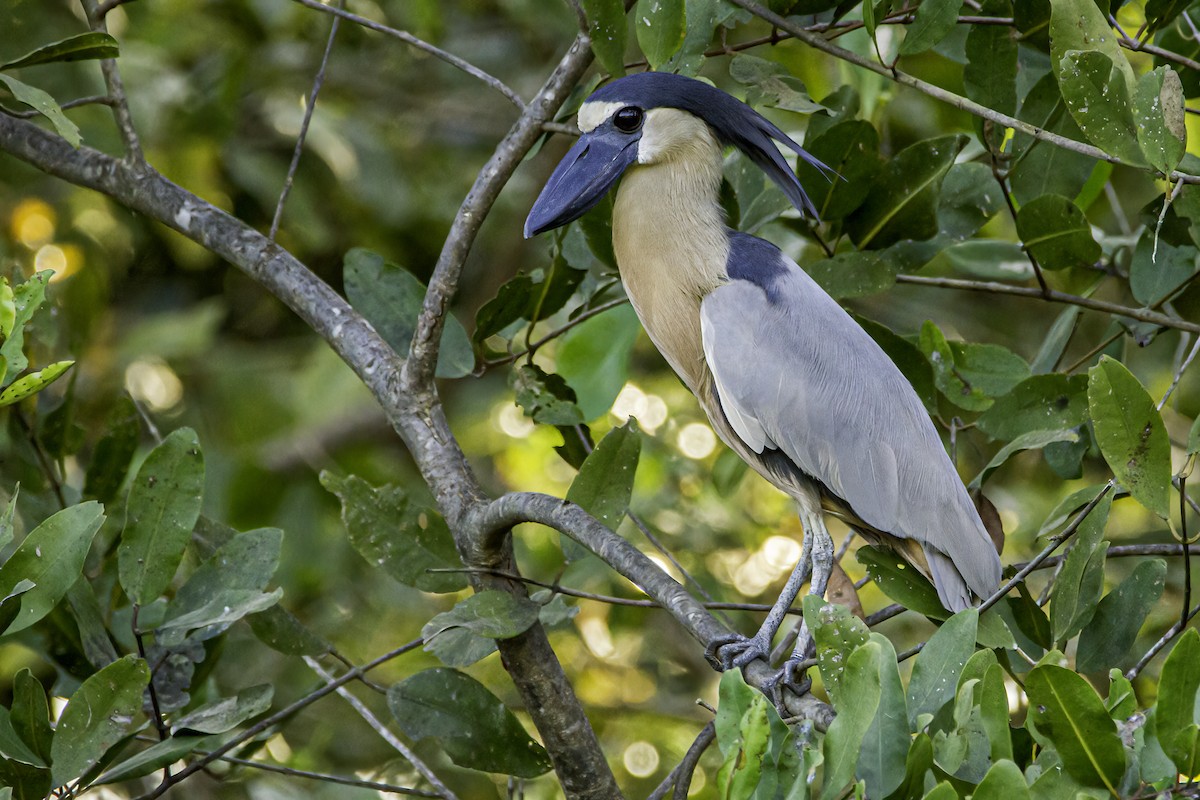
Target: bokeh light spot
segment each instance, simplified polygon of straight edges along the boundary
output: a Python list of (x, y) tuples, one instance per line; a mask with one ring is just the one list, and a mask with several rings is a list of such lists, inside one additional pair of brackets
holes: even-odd
[(623, 763), (627, 771), (635, 777), (643, 778), (648, 777), (656, 771), (660, 762), (658, 751), (651, 743), (644, 741), (638, 741), (629, 745), (625, 750), (623, 756)]
[(125, 375), (126, 388), (135, 400), (143, 403), (153, 411), (158, 412), (168, 411), (178, 405), (182, 398), (183, 388), (181, 381), (172, 369), (160, 359), (152, 358), (134, 361), (126, 368)]
[(31, 198), (21, 201), (14, 210), (11, 219), (11, 224), (14, 237), (23, 245), (31, 249), (35, 249), (48, 242), (53, 238), (55, 231), (55, 214), (53, 208), (40, 199)]
[(680, 451), (686, 456), (693, 459), (702, 459), (711, 454), (715, 448), (717, 442), (715, 434), (707, 424), (699, 422), (686, 424), (680, 431), (677, 437), (677, 445)]

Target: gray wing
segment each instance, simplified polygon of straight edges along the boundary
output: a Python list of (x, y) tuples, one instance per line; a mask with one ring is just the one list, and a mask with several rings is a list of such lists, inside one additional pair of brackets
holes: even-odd
[(984, 597), (999, 584), (1001, 562), (925, 410), (910, 383), (868, 334), (798, 267), (778, 253), (786, 269), (767, 271), (765, 279), (734, 279), (710, 293), (701, 305), (701, 327), (705, 354), (724, 413), (736, 434), (755, 454), (778, 448), (801, 470), (846, 502), (863, 521), (880, 531), (921, 543), (943, 603), (954, 611), (970, 604), (967, 588)]

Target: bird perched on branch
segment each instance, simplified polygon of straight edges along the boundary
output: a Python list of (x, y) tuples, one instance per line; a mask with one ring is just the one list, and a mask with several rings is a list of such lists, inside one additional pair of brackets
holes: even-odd
[[(710, 655), (724, 668), (739, 667), (770, 653), (772, 639), (811, 571), (811, 592), (823, 596), (833, 564), (833, 543), (823, 521), (824, 509), (839, 516), (871, 541), (892, 548), (931, 579), (944, 606), (957, 612), (994, 590), (1002, 570), (996, 551), (927, 413), (910, 383), (869, 335), (795, 263), (769, 242), (728, 228), (719, 201), (724, 146), (733, 145), (767, 173), (802, 214), (816, 216), (816, 209), (775, 143), (783, 144), (823, 172), (826, 168), (771, 122), (737, 99), (699, 80), (651, 71), (611, 81), (589, 97), (577, 114), (581, 136), (552, 174), (525, 222), (526, 238), (566, 224), (588, 212), (620, 180), (612, 217), (614, 251), (627, 294), (651, 340), (699, 401), (720, 438), (762, 476), (795, 500), (805, 535), (801, 559), (759, 631), (753, 637), (733, 636), (712, 645)], [(811, 642), (803, 629), (796, 649), (775, 680), (790, 683)]]

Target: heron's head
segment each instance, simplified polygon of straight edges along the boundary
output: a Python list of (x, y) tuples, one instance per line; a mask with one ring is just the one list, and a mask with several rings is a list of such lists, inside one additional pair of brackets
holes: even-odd
[(741, 101), (702, 81), (669, 73), (648, 72), (630, 75), (605, 85), (590, 96), (577, 113), (581, 136), (555, 169), (526, 220), (525, 235), (529, 237), (569, 223), (596, 205), (630, 165), (666, 162), (713, 139), (737, 147), (772, 178), (801, 212), (816, 215), (816, 211), (796, 176), (774, 142), (782, 143), (822, 171), (828, 169), (773, 124)]

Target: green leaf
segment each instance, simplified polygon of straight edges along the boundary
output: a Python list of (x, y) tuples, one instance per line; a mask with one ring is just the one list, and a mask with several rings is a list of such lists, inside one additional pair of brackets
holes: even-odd
[[(1130, 99), (1131, 92), (1124, 74), (1105, 53), (1094, 50), (1068, 50), (1056, 63), (1056, 72), (1065, 104), (1081, 130), (1090, 141), (1107, 153), (1134, 164), (1144, 163), (1138, 140)], [(1123, 55), (1119, 55), (1122, 64), (1128, 67)]]
[(1165, 584), (1166, 564), (1160, 558), (1139, 562), (1133, 572), (1112, 591), (1101, 600), (1092, 619), (1081, 633), (1076, 656), (1076, 667), (1079, 672), (1097, 672), (1114, 666), (1129, 657), (1139, 630), (1163, 592)]
[(1175, 246), (1157, 236), (1153, 230), (1147, 228), (1138, 239), (1129, 268), (1130, 289), (1138, 301), (1147, 306), (1153, 306), (1164, 299), (1196, 271), (1197, 249), (1191, 245)]
[(576, 393), (560, 375), (546, 372), (532, 363), (519, 366), (510, 372), (509, 383), (515, 394), (515, 401), (534, 422), (559, 426), (573, 426), (584, 422), (583, 412), (576, 403)]
[(226, 630), (234, 621), (267, 605), (273, 605), (278, 596), (261, 594), (274, 574), (279, 562), (283, 532), (275, 528), (263, 528), (239, 534), (222, 546), (193, 573), (168, 604), (162, 627), (171, 631), (169, 636), (160, 635), (160, 644), (177, 644), (190, 630), (212, 626), (210, 630), (199, 632), (197, 639), (205, 640)]
[(989, 740), (991, 758), (994, 763), (1004, 759), (1013, 760), (1013, 747), (1010, 727), (1007, 694), (1003, 669), (997, 664), (993, 663), (986, 671), (978, 689), (981, 722)]
[(1105, 14), (1093, 0), (1052, 0), (1050, 25), (1052, 65), (1058, 65), (1068, 51), (1095, 51), (1110, 60), (1121, 79), (1127, 96), (1133, 89), (1136, 80), (1133, 70), (1121, 49), (1116, 36)]
[(0, 340), (8, 339), (14, 328), (16, 321), (16, 306), (14, 292), (8, 278), (0, 277)]
[(638, 0), (635, 10), (635, 31), (639, 45), (653, 69), (657, 70), (677, 52), (683, 44), (686, 30), (685, 0)]
[(502, 285), (495, 296), (481, 307), (476, 316), (473, 341), (482, 342), (491, 336), (499, 334), (517, 321), (528, 320), (532, 315), (532, 309), (536, 298), (533, 280), (529, 275), (518, 275)]
[(1053, 430), (1051, 431), (1031, 431), (1020, 435), (1000, 449), (989, 462), (975, 477), (968, 485), (969, 489), (979, 489), (992, 473), (1019, 451), (1044, 448), (1048, 445), (1059, 442), (1076, 442), (1080, 436), (1073, 431)]
[(1029, 715), (1036, 723), (1038, 734), (1047, 738), (1054, 744), (1066, 770), (1073, 778), (1086, 786), (1102, 787), (1119, 796), (1117, 788), (1125, 771), (1125, 753), (1115, 725), (1096, 692), (1082, 677), (1067, 669), (1049, 664), (1042, 664), (1028, 674), (1025, 687), (1030, 703)]
[(0, 705), (0, 756), (27, 765), (37, 767), (43, 767), (47, 766), (47, 761), (33, 750), (30, 743), (26, 742), (19, 734), (8, 709)]
[(1029, 375), (1029, 367), (1020, 357), (1000, 345), (948, 342), (934, 323), (927, 320), (922, 326), (918, 344), (931, 364), (935, 383), (944, 396), (956, 405), (965, 409), (980, 411), (992, 406), (993, 398), (1006, 394)]
[(686, 0), (686, 32), (682, 46), (663, 66), (663, 70), (695, 77), (704, 65), (705, 58), (704, 54), (712, 42), (715, 30), (730, 13), (733, 9), (723, 0)]
[(843, 606), (828, 603), (821, 598), (811, 594), (805, 596), (803, 602), (804, 617), (813, 636), (817, 661), (825, 687), (836, 706), (841, 701), (846, 665), (849, 655), (869, 640), (869, 632), (864, 623)]
[(388, 705), (393, 715), (406, 735), (415, 740), (431, 737), (437, 740), (455, 764), (467, 768), (531, 778), (545, 773), (550, 767), (550, 761), (544, 749), (530, 738), (516, 718), (497, 698), (475, 679), (453, 669), (437, 668), (420, 672), (388, 688)]
[(1105, 495), (1078, 527), (1072, 544), (1053, 586), (1050, 605), (1050, 614), (1052, 637), (1054, 641), (1061, 642), (1074, 636), (1092, 619), (1103, 590), (1106, 546), (1102, 546), (1103, 534), (1108, 520), (1112, 499), (1110, 493)]
[(11, 724), (13, 729), (22, 742), (27, 743), (36, 755), (46, 764), (50, 762), (53, 731), (49, 719), (49, 707), (46, 691), (27, 667), (17, 673), (12, 684)]
[(864, 546), (855, 551), (856, 558), (867, 570), (868, 575), (889, 598), (916, 612), (943, 620), (950, 615), (941, 605), (935, 588), (927, 578), (896, 554), (883, 548)]
[(320, 656), (332, 652), (333, 645), (307, 628), (292, 614), (278, 604), (248, 618), (248, 624), (255, 636), (270, 648), (286, 655), (295, 655)]
[(996, 762), (988, 771), (984, 778), (976, 788), (972, 796), (972, 800), (1028, 800), (1031, 796), (1021, 769), (1011, 760)]
[(904, 239), (927, 240), (938, 232), (936, 209), (942, 180), (967, 141), (967, 136), (951, 135), (918, 142), (903, 150), (884, 166), (864, 203), (847, 220), (847, 230), (859, 249), (879, 249)]
[(107, 33), (97, 32), (89, 32), (71, 36), (56, 42), (42, 46), (14, 60), (0, 64), (0, 70), (13, 69), (54, 62), (68, 62), (95, 59), (113, 59), (119, 57), (119, 46), (117, 40)]
[[(1015, 112), (1017, 103), (1018, 33), (1013, 27), (1006, 25), (977, 24), (970, 26), (966, 38), (965, 47), (966, 63), (963, 68), (963, 82), (968, 98), (1000, 113), (1011, 114)], [(997, 16), (1008, 16), (1011, 9), (1010, 2), (995, 3), (999, 8), (984, 8), (985, 13), (1001, 11)]]
[(950, 782), (946, 781), (942, 781), (935, 786), (928, 794), (924, 795), (923, 800), (958, 800), (959, 796)]
[(81, 573), (92, 541), (104, 521), (103, 507), (95, 502), (85, 502), (59, 511), (37, 526), (22, 542), (15, 552), (0, 568), (0, 597), (10, 597), (24, 580), (35, 584), (20, 596), (20, 610), (3, 632), (7, 635), (23, 630), (46, 616), (66, 594)]
[(635, 420), (631, 418), (622, 426), (612, 429), (585, 460), (567, 493), (566, 499), (580, 506), (612, 530), (616, 530), (628, 510), (641, 449), (641, 436)]
[[(382, 256), (363, 248), (352, 248), (344, 257), (343, 275), (347, 298), (398, 354), (407, 358), (427, 289), (411, 272), (384, 260)], [(457, 378), (469, 374), (474, 368), (474, 353), (465, 329), (452, 314), (447, 313), (441, 337), (436, 373), (440, 378)]]
[(78, 148), (82, 142), (79, 128), (63, 112), (56, 100), (49, 94), (42, 90), (24, 83), (7, 74), (0, 74), (0, 81), (12, 94), (16, 100), (35, 109), (39, 113), (50, 121), (59, 135), (73, 147)]
[(940, 232), (958, 239), (966, 239), (972, 236), (990, 220), (1004, 205), (1004, 197), (988, 166), (980, 163), (953, 164), (948, 171), (942, 183), (937, 212)]
[(630, 356), (640, 329), (640, 324), (631, 306), (622, 305), (589, 319), (568, 332), (560, 342), (557, 353), (557, 371), (575, 391), (585, 420), (594, 420), (607, 412), (626, 382)]
[(853, 778), (857, 766), (863, 739), (875, 716), (881, 697), (880, 675), (883, 652), (879, 642), (872, 640), (854, 650), (845, 661), (844, 673), (841, 678), (841, 689), (835, 702), (837, 716), (828, 728), (823, 744), (825, 779), (820, 796), (821, 800), (832, 800), (841, 796), (844, 788)]
[(16, 505), (20, 490), (20, 485), (18, 482), (14, 487), (13, 491), (4, 508), (0, 513), (0, 549), (7, 547), (11, 542), (14, 536), (14, 526), (13, 522), (16, 510)]
[(1137, 699), (1131, 683), (1120, 670), (1115, 668), (1109, 670), (1109, 694), (1105, 704), (1114, 720), (1121, 721), (1125, 720), (1137, 711)]
[(740, 746), (741, 734), (739, 727), (742, 719), (761, 693), (746, 684), (740, 670), (729, 670), (722, 673), (718, 686), (719, 700), (715, 721), (715, 733), (718, 747), (722, 754), (727, 756)]
[(1060, 313), (1043, 339), (1040, 348), (1031, 365), (1031, 371), (1036, 375), (1053, 372), (1067, 346), (1073, 333), (1081, 311), (1079, 306), (1071, 306)]
[[(792, 208), (791, 202), (767, 175), (748, 158), (736, 152), (732, 157), (725, 161), (724, 174), (735, 194), (737, 203), (737, 228), (743, 231), (753, 233)], [(827, 182), (826, 177), (820, 176), (819, 181)]]
[(819, 218), (824, 221), (841, 220), (860, 206), (871, 192), (874, 180), (882, 167), (882, 160), (879, 154), (879, 134), (869, 122), (851, 119), (838, 122), (805, 143), (805, 147), (813, 156), (832, 169), (834, 174), (829, 176), (802, 159), (798, 160), (797, 175), (818, 211)]
[[(1018, 131), (1014, 137), (1013, 147), (1014, 159), (1009, 175), (1014, 197), (1020, 205), (1047, 194), (1055, 194), (1074, 198), (1084, 188), (1098, 163), (1095, 159), (1038, 139)], [(1066, 108), (1056, 79), (1053, 74), (1047, 74), (1033, 86), (1024, 99), (1017, 117), (1039, 128), (1082, 141), (1085, 137)], [(1018, 1), (1017, 9), (1024, 5)]]
[(494, 590), (489, 590), (472, 595), (457, 603), (453, 609), (435, 616), (422, 627), (422, 636), (426, 643), (423, 649), (432, 653), (448, 666), (468, 666), (496, 649), (494, 639), (515, 637), (529, 629), (539, 618), (540, 607), (529, 599)]
[(110, 637), (105, 619), (94, 590), (86, 575), (80, 575), (66, 595), (70, 613), (77, 625), (80, 643), (87, 661), (96, 669), (104, 667), (118, 659), (118, 655)]
[(1027, 250), (1044, 269), (1052, 270), (1091, 266), (1101, 257), (1101, 247), (1093, 238), (1090, 225), (1079, 208), (1067, 198), (1056, 195), (1044, 195), (1022, 206), (1016, 219), (1017, 231)]
[(588, 30), (591, 40), (591, 47), (601, 67), (611, 75), (620, 76), (624, 74), (624, 59), (627, 29), (625, 17), (625, 9), (622, 0), (581, 0), (581, 4), (588, 22)]
[(1186, 151), (1187, 132), (1185, 122), (1183, 87), (1179, 75), (1170, 66), (1161, 66), (1142, 76), (1138, 81), (1134, 95), (1134, 114), (1138, 142), (1149, 165), (1167, 175), (1178, 166)]
[(998, 398), (992, 406), (978, 418), (977, 427), (991, 437), (1003, 441), (1010, 441), (1025, 433), (1038, 430), (1063, 430), (1075, 428), (1087, 421), (1087, 380), (1085, 376), (1071, 376), (1060, 374), (1043, 374), (1030, 377), (1018, 384), (1011, 392)]
[(761, 693), (755, 693), (736, 725), (734, 746), (723, 752), (726, 758), (718, 774), (718, 790), (722, 797), (736, 798), (752, 796), (762, 780), (764, 764), (770, 743), (772, 708)]
[(811, 99), (802, 81), (792, 75), (783, 64), (743, 53), (734, 56), (729, 65), (730, 76), (743, 85), (750, 87), (746, 98), (747, 103), (756, 107), (763, 105), (806, 114), (822, 110), (822, 106)]
[(205, 476), (204, 458), (195, 431), (190, 428), (181, 428), (174, 431), (146, 457), (131, 486), (127, 503), (127, 516), (118, 551), (119, 576), (122, 587), (133, 603), (145, 606), (164, 593), (175, 574), (200, 512)]
[(1162, 518), (1167, 519), (1171, 476), (1170, 445), (1163, 422), (1154, 402), (1141, 384), (1123, 364), (1107, 356), (1102, 356), (1099, 363), (1089, 370), (1089, 406), (1097, 443), (1105, 459), (1117, 478), (1136, 500)]
[(1197, 722), (1195, 711), (1197, 692), (1200, 688), (1200, 636), (1195, 629), (1189, 628), (1180, 637), (1164, 662), (1158, 687), (1158, 699), (1155, 708), (1155, 727), (1163, 749), (1180, 771), (1190, 767), (1193, 751), (1190, 741), (1181, 738), (1181, 733)]
[(88, 465), (84, 485), (84, 495), (95, 499), (106, 505), (115, 499), (125, 479), (140, 438), (140, 416), (131, 399), (123, 395), (114, 404), (108, 416), (107, 429), (104, 435), (96, 444)]
[(911, 732), (906, 708), (904, 688), (900, 677), (895, 649), (888, 639), (877, 633), (871, 633), (870, 641), (880, 647), (877, 666), (879, 670), (880, 696), (879, 706), (863, 739), (855, 777), (865, 783), (868, 797), (887, 797), (903, 783)]
[(915, 729), (918, 724), (917, 719), (924, 714), (936, 714), (940, 708), (953, 698), (962, 669), (974, 651), (979, 619), (978, 610), (971, 608), (959, 612), (943, 623), (928, 641), (916, 660), (908, 688), (908, 716), (910, 725)]
[(48, 270), (37, 273), (13, 290), (14, 318), (10, 332), (0, 347), (0, 357), (7, 366), (2, 383), (6, 386), (28, 367), (28, 361), (23, 352), (24, 342), (24, 328), (44, 302), (47, 282), (52, 273)]
[(923, 796), (926, 776), (933, 767), (933, 753), (932, 742), (928, 734), (918, 733), (912, 740), (906, 759), (903, 782), (887, 800), (915, 800)]
[(270, 684), (261, 684), (239, 691), (236, 696), (224, 698), (207, 704), (190, 712), (173, 723), (171, 729), (173, 735), (177, 736), (182, 733), (218, 734), (232, 730), (243, 722), (264, 712), (270, 707), (274, 690)]
[(53, 785), (60, 786), (79, 777), (100, 760), (108, 750), (129, 732), (132, 720), (141, 712), (143, 691), (149, 682), (150, 670), (145, 661), (131, 654), (111, 664), (86, 679), (73, 694), (59, 717), (52, 745), (52, 765)]
[(394, 579), (404, 584), (429, 592), (453, 592), (465, 587), (466, 579), (461, 573), (437, 572), (430, 570), (462, 568), (451, 534), (444, 520), (436, 511), (419, 506), (409, 500), (403, 489), (389, 485), (376, 488), (356, 476), (340, 476), (325, 470), (320, 475), (321, 485), (341, 499), (342, 517), (352, 544), (368, 563), (381, 567)]
[(39, 370), (17, 379), (0, 392), (0, 407), (16, 403), (39, 392), (62, 376), (76, 362), (68, 360), (53, 363)]
[(913, 22), (906, 29), (905, 37), (899, 49), (899, 55), (904, 56), (917, 55), (935, 46), (948, 36), (956, 28), (959, 10), (962, 6), (962, 0), (925, 0), (918, 6)]
[(805, 270), (828, 293), (837, 300), (866, 296), (885, 291), (893, 286), (900, 271), (899, 266), (879, 253), (872, 251), (847, 251), (826, 259), (803, 265)]
[(119, 762), (101, 775), (94, 783), (100, 785), (132, 780), (149, 775), (171, 765), (191, 753), (201, 751), (210, 751), (225, 743), (228, 737), (212, 735), (208, 736), (174, 736), (159, 742), (123, 761)]

